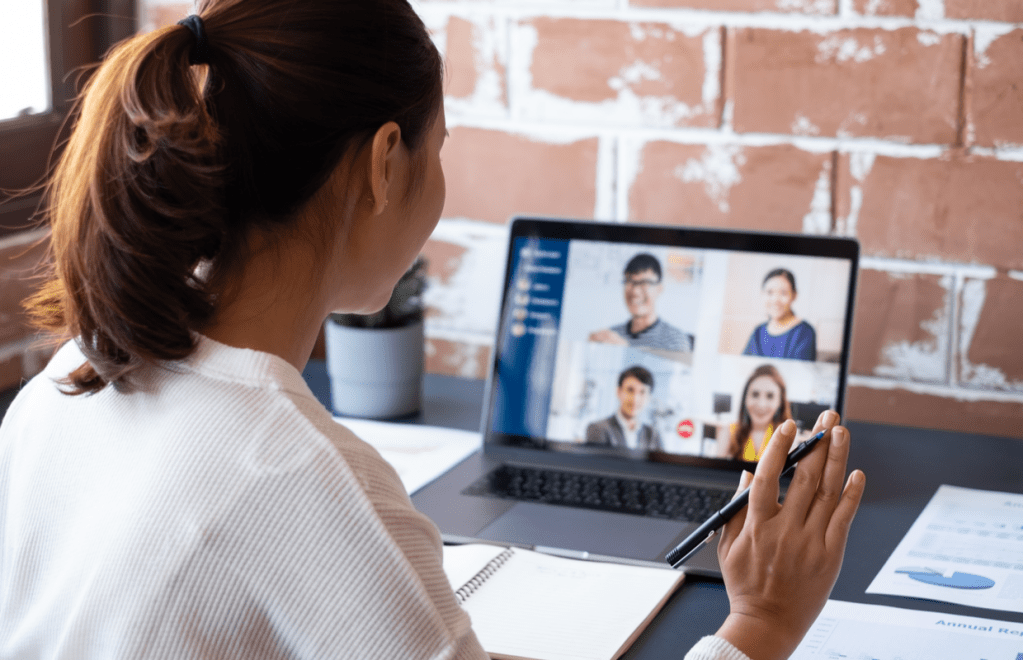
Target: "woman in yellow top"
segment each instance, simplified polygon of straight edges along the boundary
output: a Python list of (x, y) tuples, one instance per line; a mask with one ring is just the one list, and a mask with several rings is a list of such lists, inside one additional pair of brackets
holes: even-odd
[(774, 366), (766, 364), (754, 370), (745, 384), (740, 406), (739, 421), (730, 425), (727, 433), (719, 432), (718, 452), (720, 457), (743, 460), (752, 462), (760, 459), (775, 429), (783, 422), (792, 417), (791, 410), (787, 397), (784, 379)]

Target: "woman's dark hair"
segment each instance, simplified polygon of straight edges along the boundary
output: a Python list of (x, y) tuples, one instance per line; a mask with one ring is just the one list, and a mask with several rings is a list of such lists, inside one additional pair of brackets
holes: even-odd
[(135, 36), (115, 46), (89, 81), (78, 102), (76, 127), (48, 185), (41, 219), (51, 225), (52, 272), (41, 290), (26, 303), (37, 326), (65, 337), (77, 337), (88, 361), (66, 378), (69, 393), (97, 392), (109, 384), (131, 391), (130, 375), (142, 366), (184, 358), (195, 349), (195, 332), (215, 315), (218, 290), (246, 253), (246, 237), (253, 228), (284, 233), (293, 229), (295, 214), (324, 184), (345, 155), (367, 144), (383, 124), (394, 120), (414, 158), (410, 189), (414, 195), (425, 171), (425, 152), (420, 148), (442, 104), (442, 61), (421, 20), (405, 0), (204, 0), (199, 7), (208, 46), (208, 65), (190, 67), (189, 56), (196, 41), (191, 28), (178, 24)]
[(791, 409), (786, 393), (786, 386), (783, 378), (777, 368), (769, 364), (765, 364), (756, 368), (747, 380), (742, 393), (739, 408), (740, 412), (738, 426), (730, 439), (728, 455), (733, 458), (738, 458), (746, 441), (750, 436), (752, 428), (752, 421), (747, 409), (745, 401), (752, 382), (762, 376), (767, 376), (776, 382), (780, 389), (780, 399), (779, 406), (772, 420), (775, 430), (784, 421), (792, 418)]
[(765, 277), (762, 283), (762, 288), (770, 279), (781, 276), (786, 278), (790, 284), (793, 294), (797, 293), (794, 275), (791, 271), (783, 268), (777, 268), (770, 271)]

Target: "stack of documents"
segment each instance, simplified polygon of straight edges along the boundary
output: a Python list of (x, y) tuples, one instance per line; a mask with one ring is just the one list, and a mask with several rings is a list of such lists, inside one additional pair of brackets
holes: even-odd
[(447, 428), (405, 423), (394, 423), (352, 418), (336, 418), (336, 420), (378, 451), (395, 469), (407, 492), (412, 493), (452, 467), (477, 449), (481, 443), (481, 433)]
[(868, 588), (866, 592), (927, 599), (974, 607), (1023, 613), (1023, 494), (977, 490), (943, 485), (937, 491)]
[(1023, 624), (971, 617), (829, 600), (819, 617), (789, 660), (1020, 660), (1023, 656)]

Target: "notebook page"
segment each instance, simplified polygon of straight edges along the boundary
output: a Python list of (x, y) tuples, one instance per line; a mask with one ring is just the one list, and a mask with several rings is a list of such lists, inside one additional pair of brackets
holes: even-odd
[(683, 579), (682, 573), (671, 570), (574, 560), (516, 549), (515, 554), (462, 604), (472, 619), (473, 628), (485, 650), (495, 658), (533, 658), (541, 660), (611, 660), (622, 652)]

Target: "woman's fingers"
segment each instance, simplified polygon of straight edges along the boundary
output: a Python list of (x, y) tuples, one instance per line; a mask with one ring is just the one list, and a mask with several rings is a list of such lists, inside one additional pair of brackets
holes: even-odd
[(836, 508), (843, 493), (849, 449), (849, 433), (844, 427), (833, 427), (831, 432), (830, 445), (828, 449), (827, 459), (815, 493), (806, 516), (806, 524), (816, 526), (821, 529), (826, 528)]
[[(799, 461), (786, 495), (785, 508), (792, 520), (796, 520), (801, 524), (805, 521), (818, 493), (822, 477), (834, 439), (834, 428), (839, 419), (838, 414), (833, 411), (827, 411), (820, 416), (815, 431), (832, 428), (832, 432), (823, 438), (806, 457)], [(839, 478), (844, 480), (844, 457), (840, 457), (843, 462), (843, 473)], [(840, 480), (838, 488), (842, 488)]]
[[(719, 558), (726, 556), (732, 543), (741, 531), (745, 523), (748, 506), (742, 509), (730, 520), (726, 523), (721, 532), (722, 536), (719, 542), (718, 551)], [(733, 500), (737, 496), (750, 485), (753, 479), (753, 474), (744, 470), (741, 474), (738, 487), (733, 497)]]
[(754, 520), (765, 520), (776, 514), (778, 506), (779, 490), (779, 478), (783, 468), (789, 448), (796, 432), (796, 424), (791, 420), (786, 420), (775, 431), (755, 470), (748, 509), (748, 515)]
[(864, 473), (859, 470), (854, 470), (850, 475), (840, 500), (828, 524), (825, 534), (825, 546), (829, 552), (843, 552), (847, 541), (850, 528), (864, 492), (866, 479)]

